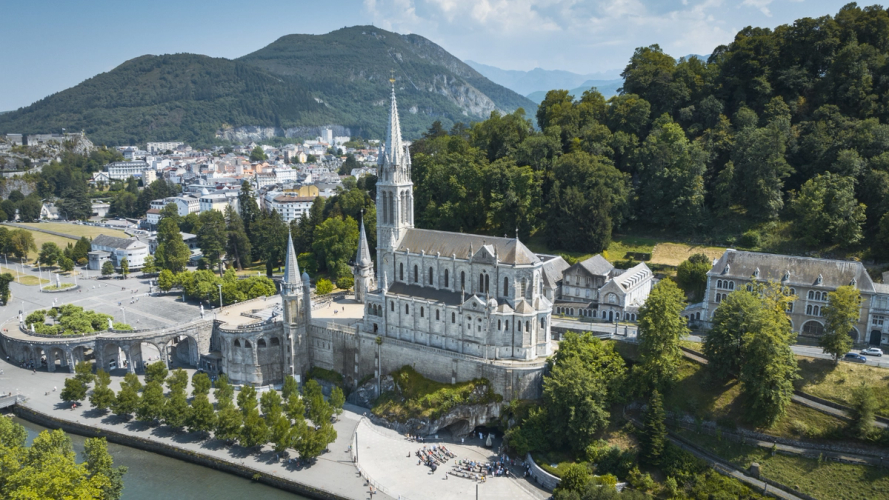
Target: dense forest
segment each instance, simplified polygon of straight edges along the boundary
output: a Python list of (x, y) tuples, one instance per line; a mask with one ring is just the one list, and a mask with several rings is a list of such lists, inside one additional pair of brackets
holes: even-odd
[(449, 129), (435, 123), (412, 148), (418, 226), (502, 235), (518, 229), (522, 237), (543, 236), (549, 248), (581, 252), (598, 252), (607, 246), (614, 231), (638, 230), (661, 235), (762, 250), (885, 259), (889, 248), (889, 14), (879, 6), (862, 8), (848, 3), (834, 16), (801, 19), (773, 30), (748, 27), (738, 33), (731, 44), (718, 47), (706, 62), (695, 57), (676, 60), (656, 45), (636, 49), (622, 75), (626, 79), (619, 95), (606, 101), (595, 89), (576, 97), (563, 90), (550, 91), (531, 120), (520, 110), (507, 116), (494, 112), (487, 121)]
[(0, 133), (42, 133), (67, 130), (84, 130), (96, 144), (115, 145), (139, 144), (157, 140), (182, 140), (196, 146), (223, 143), (215, 136), (219, 130), (244, 126), (274, 127), (279, 129), (340, 125), (349, 128), (354, 136), (384, 137), (390, 75), (395, 77), (403, 110), (402, 123), (407, 137), (416, 138), (437, 119), (449, 126), (460, 120), (484, 118), (492, 108), (509, 112), (519, 108), (534, 109), (534, 102), (490, 81), (430, 41), (417, 35), (402, 35), (367, 26), (357, 26), (322, 35), (290, 35), (237, 60), (186, 54), (138, 57), (67, 90), (49, 96), (31, 105), (0, 116)]

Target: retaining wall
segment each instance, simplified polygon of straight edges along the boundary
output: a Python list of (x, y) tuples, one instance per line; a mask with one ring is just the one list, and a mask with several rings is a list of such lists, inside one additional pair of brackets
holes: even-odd
[(529, 452), (526, 457), (526, 461), (530, 466), (530, 471), (535, 481), (536, 482), (549, 491), (553, 491), (560, 483), (561, 479), (549, 473), (538, 466)]

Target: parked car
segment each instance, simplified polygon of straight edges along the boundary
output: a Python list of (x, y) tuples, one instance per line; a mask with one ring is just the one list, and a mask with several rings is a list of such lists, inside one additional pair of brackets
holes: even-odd
[(852, 362), (867, 363), (867, 358), (860, 354), (850, 352), (845, 355), (843, 359), (846, 361)]
[(881, 349), (876, 347), (868, 347), (870, 348), (863, 349), (860, 354), (880, 357), (884, 354), (883, 353)]

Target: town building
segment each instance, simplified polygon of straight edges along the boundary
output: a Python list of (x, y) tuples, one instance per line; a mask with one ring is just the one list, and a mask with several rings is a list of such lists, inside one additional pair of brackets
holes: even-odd
[(275, 210), (280, 214), (284, 222), (289, 224), (292, 220), (301, 218), (308, 215), (315, 198), (316, 197), (306, 197), (294, 196), (289, 193), (284, 193), (276, 191), (270, 191), (263, 197), (263, 208), (268, 211)]
[(126, 257), (129, 269), (141, 269), (144, 263), (144, 259), (149, 255), (149, 249), (147, 245), (136, 238), (120, 238), (101, 234), (91, 241), (91, 250), (88, 254), (88, 270), (100, 270), (105, 261), (110, 260), (116, 269), (120, 268), (122, 260)]
[(125, 180), (130, 177), (141, 178), (145, 170), (149, 169), (149, 165), (144, 161), (123, 161), (110, 163), (105, 167), (108, 177), (113, 180)]
[(555, 305), (556, 312), (560, 314), (607, 321), (637, 321), (639, 311), (649, 294), (653, 283), (653, 274), (644, 262), (625, 270), (616, 268), (602, 256), (598, 254), (563, 270), (562, 281)]
[(182, 142), (148, 142), (146, 145), (146, 149), (149, 153), (156, 154), (163, 153), (167, 151), (176, 151), (179, 147), (185, 144)]
[(787, 313), (794, 331), (802, 336), (816, 338), (824, 334), (824, 309), (828, 304), (829, 293), (842, 286), (854, 286), (863, 297), (858, 321), (849, 333), (855, 343), (889, 344), (889, 285), (875, 284), (861, 262), (781, 255), (728, 249), (719, 259), (715, 260), (708, 276), (705, 301), (688, 307), (683, 314), (691, 321), (695, 322), (705, 329), (710, 327), (713, 316), (720, 305), (733, 291), (746, 288), (756, 282), (764, 283), (771, 282), (781, 285), (787, 294), (795, 297)]

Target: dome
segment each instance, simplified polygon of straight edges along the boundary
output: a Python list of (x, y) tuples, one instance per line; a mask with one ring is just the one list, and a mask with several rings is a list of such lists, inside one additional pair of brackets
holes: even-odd
[(205, 196), (210, 194), (207, 188), (202, 188), (201, 193), (202, 196)]
[(303, 282), (307, 284), (311, 281), (307, 272), (303, 272), (302, 276), (301, 277)]
[(493, 298), (490, 298), (487, 303), (487, 307), (491, 309), (496, 309), (498, 305), (497, 300)]

